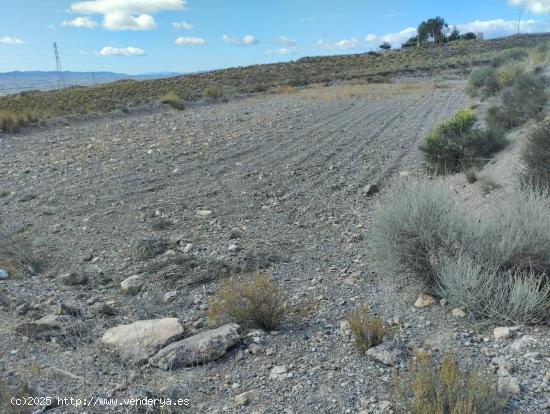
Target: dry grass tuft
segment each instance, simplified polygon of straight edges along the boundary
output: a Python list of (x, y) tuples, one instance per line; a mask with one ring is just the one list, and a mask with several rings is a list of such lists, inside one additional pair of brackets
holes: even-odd
[(160, 103), (167, 104), (171, 106), (173, 108), (179, 110), (184, 110), (185, 108), (185, 104), (180, 98), (174, 91), (170, 91), (160, 99)]
[(216, 293), (210, 304), (210, 309), (208, 313), (209, 323), (215, 325), (225, 321), (230, 321), (238, 323), (246, 327), (270, 330), (277, 328), (283, 323), (287, 316), (288, 307), (281, 289), (272, 279), (270, 275), (262, 275), (258, 270), (250, 276), (234, 277), (226, 281)]
[(379, 315), (371, 316), (370, 307), (368, 304), (364, 304), (358, 309), (351, 313), (347, 318), (354, 340), (355, 345), (359, 351), (359, 352), (364, 353), (370, 348), (378, 345), (382, 342), (385, 335), (385, 331), (381, 317)]
[(447, 354), (439, 365), (431, 357), (424, 353), (417, 352), (414, 359), (409, 364), (407, 373), (404, 377), (395, 373), (393, 382), (395, 391), (392, 395), (394, 408), (397, 413), (418, 414), (494, 414), (501, 413), (508, 403), (508, 398), (498, 393), (496, 384), (490, 376), (484, 373), (478, 368), (468, 369), (461, 366), (455, 356), (451, 353)]
[(17, 132), (21, 127), (30, 123), (34, 122), (38, 119), (29, 112), (12, 112), (0, 111), (0, 130), (4, 132), (11, 133)]

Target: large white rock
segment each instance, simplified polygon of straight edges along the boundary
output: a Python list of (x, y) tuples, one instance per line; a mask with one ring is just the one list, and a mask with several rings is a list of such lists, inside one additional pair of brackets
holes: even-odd
[(395, 366), (402, 362), (406, 359), (406, 350), (404, 346), (399, 343), (391, 341), (387, 341), (377, 346), (371, 348), (367, 350), (366, 355), (386, 365)]
[(144, 280), (142, 276), (138, 275), (133, 276), (129, 277), (121, 282), (120, 287), (121, 285), (121, 290), (124, 294), (129, 295), (134, 295), (138, 293), (142, 288), (144, 284)]
[(108, 329), (103, 336), (101, 340), (106, 347), (114, 351), (123, 358), (135, 362), (142, 362), (147, 360), (150, 356), (155, 354), (159, 349), (180, 338), (184, 331), (177, 318), (166, 318), (162, 319), (137, 321), (128, 325), (121, 325)]
[(507, 327), (495, 327), (493, 333), (496, 340), (505, 340), (510, 338), (513, 334), (513, 332)]
[(437, 300), (433, 297), (432, 296), (425, 293), (421, 293), (415, 302), (414, 306), (418, 308), (423, 308), (431, 306), (436, 304)]
[(150, 364), (165, 370), (175, 369), (186, 366), (192, 366), (213, 361), (224, 355), (228, 350), (239, 342), (240, 338), (239, 331), (240, 327), (236, 324), (228, 324), (216, 329), (206, 331), (171, 344), (163, 348), (149, 360)]

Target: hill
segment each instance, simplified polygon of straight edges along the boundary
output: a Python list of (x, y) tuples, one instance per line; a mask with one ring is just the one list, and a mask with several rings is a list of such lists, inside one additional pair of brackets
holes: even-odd
[(475, 66), (487, 64), (504, 59), (511, 54), (521, 53), (525, 50), (549, 39), (549, 34), (521, 35), (489, 40), (461, 40), (439, 45), (429, 45), (386, 52), (320, 57), (306, 57), (293, 62), (250, 66), (146, 81), (127, 80), (91, 87), (74, 87), (56, 91), (42, 92), (35, 91), (0, 97), (0, 111), (11, 112), (30, 112), (39, 117), (65, 116), (90, 112), (105, 112), (120, 108), (144, 105), (157, 102), (168, 93), (175, 93), (182, 100), (195, 100), (201, 98), (207, 90), (211, 96), (227, 96), (257, 92), (280, 86), (297, 86), (315, 83), (351, 80), (368, 81), (386, 81), (392, 76), (425, 72), (435, 72), (450, 69), (466, 71)]
[[(57, 72), (53, 71), (15, 71), (11, 72), (0, 73), (0, 96), (27, 91), (44, 91), (53, 90), (59, 88), (59, 76)], [(91, 86), (113, 82), (125, 79), (140, 80), (148, 80), (179, 75), (175, 73), (157, 73), (133, 75), (103, 71), (99, 72), (80, 72), (64, 71), (63, 74), (66, 85), (71, 86)]]

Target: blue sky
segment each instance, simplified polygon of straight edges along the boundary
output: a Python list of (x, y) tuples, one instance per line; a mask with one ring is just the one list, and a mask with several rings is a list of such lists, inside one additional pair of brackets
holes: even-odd
[(487, 38), (514, 33), (517, 29), (518, 14), (522, 12), (522, 32), (550, 31), (550, 0), (466, 0), (446, 2), (435, 0), (410, 1), (404, 0), (339, 0), (285, 0), (269, 1), (247, 0), (20, 0), (4, 2), (0, 22), (0, 72), (15, 70), (56, 70), (51, 43), (58, 43), (64, 70), (87, 71), (104, 70), (136, 74), (150, 72), (170, 71), (182, 73), (236, 66), (292, 60), (305, 56), (350, 53), (357, 53), (376, 48), (385, 39), (397, 46), (412, 35), (421, 20), (440, 15), (463, 31), (484, 32)]

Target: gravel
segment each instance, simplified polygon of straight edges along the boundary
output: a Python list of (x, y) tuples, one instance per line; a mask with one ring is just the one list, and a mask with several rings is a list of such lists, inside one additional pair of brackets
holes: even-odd
[[(183, 111), (161, 110), (147, 114), (96, 118), (62, 126), (31, 129), (20, 135), (0, 135), (0, 208), (9, 230), (30, 241), (43, 270), (39, 275), (0, 280), (0, 373), (22, 373), (39, 395), (139, 397), (144, 395), (189, 398), (193, 412), (324, 413), (389, 412), (393, 368), (357, 352), (348, 335), (340, 333), (341, 322), (352, 309), (367, 301), (389, 326), (391, 340), (410, 351), (423, 346), (440, 355), (453, 348), (463, 361), (490, 367), (492, 358), (502, 358), (514, 366), (502, 382), (516, 391), (514, 377), (522, 391), (512, 402), (524, 412), (545, 413), (550, 387), (550, 337), (547, 327), (518, 327), (511, 339), (495, 340), (491, 324), (452, 315), (452, 307), (440, 303), (420, 310), (413, 306), (422, 288), (398, 274), (389, 279), (373, 273), (365, 245), (378, 195), (373, 186), (383, 194), (392, 177), (421, 172), (418, 143), (434, 124), (471, 102), (463, 93), (464, 82), (447, 81), (444, 88), (424, 80), (386, 85), (341, 85), (309, 88), (292, 94), (267, 94)], [(291, 305), (316, 304), (314, 311), (274, 332), (256, 331), (242, 337), (241, 343), (215, 362), (166, 372), (148, 365), (131, 365), (106, 353), (97, 343), (108, 328), (142, 319), (178, 317), (187, 337), (206, 331), (208, 302), (223, 278), (241, 269), (270, 268), (274, 279), (283, 286)], [(50, 314), (60, 302), (80, 309), (88, 330), (68, 347), (60, 341), (30, 341), (15, 331), (17, 326)], [(144, 285), (133, 297), (120, 292), (121, 281), (139, 273)], [(57, 276), (75, 272), (89, 276), (86, 285), (62, 284)], [(40, 366), (38, 373), (29, 368), (32, 364)], [(67, 407), (67, 412), (80, 412), (78, 408)], [(60, 368), (73, 376), (59, 375)], [(103, 406), (103, 412), (118, 412)]]

